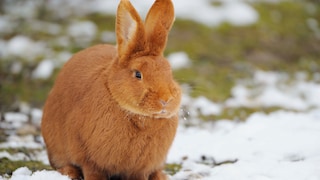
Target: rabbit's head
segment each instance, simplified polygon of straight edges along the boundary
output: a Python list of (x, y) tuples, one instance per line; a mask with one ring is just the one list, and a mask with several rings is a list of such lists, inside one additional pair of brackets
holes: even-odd
[(171, 0), (156, 0), (149, 12), (144, 23), (134, 8), (128, 0), (121, 0), (118, 7), (116, 23), (117, 47), (117, 57), (109, 70), (107, 75), (108, 79), (107, 84), (113, 99), (124, 109), (132, 113), (144, 116), (159, 118), (170, 118), (178, 113), (181, 97), (181, 91), (179, 85), (174, 81), (170, 65), (167, 60), (163, 56), (163, 52), (166, 45), (168, 34), (174, 20), (174, 10)]

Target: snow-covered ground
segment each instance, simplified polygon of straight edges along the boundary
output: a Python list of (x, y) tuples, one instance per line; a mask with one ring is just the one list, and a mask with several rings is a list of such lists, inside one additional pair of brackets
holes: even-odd
[[(313, 102), (320, 93), (320, 82), (295, 79), (293, 83), (287, 87), (290, 91), (283, 91), (276, 86), (282, 85), (283, 75), (278, 73), (257, 71), (251, 82), (264, 86), (263, 93), (255, 94), (253, 89), (249, 90), (250, 85), (246, 86), (242, 83), (243, 89), (246, 89), (247, 93), (235, 93), (234, 97), (221, 104), (214, 103), (203, 97), (194, 99), (184, 94), (183, 106), (193, 110), (187, 118), (182, 118), (178, 132), (167, 159), (168, 163), (174, 163), (181, 164), (182, 169), (170, 179), (177, 180), (191, 179), (240, 180), (272, 180), (320, 180), (320, 105)], [(252, 114), (244, 121), (220, 120), (213, 122), (201, 123), (201, 126), (188, 127), (184, 125), (191, 121), (199, 122), (197, 113), (219, 114), (221, 109), (231, 106), (243, 106), (235, 99), (239, 98), (246, 102), (245, 106), (256, 105), (257, 101), (247, 98), (254, 95), (256, 100), (261, 99), (266, 93), (270, 95), (269, 100), (259, 101), (259, 106), (269, 106), (275, 100), (271, 97), (290, 96), (291, 100), (280, 97), (275, 105), (281, 104), (281, 109), (268, 114), (257, 112)], [(63, 180), (68, 178), (52, 171), (39, 171), (33, 173), (24, 166), (13, 173), (12, 180), (28, 179), (32, 180), (45, 179)], [(33, 136), (18, 136), (14, 134), (9, 137), (8, 142), (0, 144), (0, 148), (9, 147), (25, 147), (36, 149), (44, 146), (41, 138), (35, 142)], [(30, 158), (21, 153), (11, 155), (5, 152), (0, 152), (0, 157), (6, 157), (12, 160), (38, 160), (48, 164), (46, 153), (42, 150), (37, 152)], [(21, 113), (6, 113), (6, 122), (0, 126), (13, 126), (21, 130), (27, 118)], [(41, 116), (41, 110), (33, 109), (33, 115), (34, 123), (38, 123)], [(292, 104), (299, 97), (303, 107), (303, 111), (298, 111)], [(309, 90), (301, 91), (301, 83)], [(301, 93), (309, 93), (307, 95), (300, 97)], [(196, 102), (202, 102), (201, 106)], [(234, 87), (238, 89), (239, 84)], [(309, 95), (315, 98), (308, 97)]]
[[(245, 122), (237, 123), (222, 120), (201, 129), (197, 128), (180, 128), (168, 158), (169, 162), (182, 162), (182, 169), (172, 179), (195, 179), (193, 178), (224, 180), (232, 179), (255, 180), (259, 179), (286, 180), (284, 179), (297, 180), (307, 179), (313, 180), (320, 179), (320, 145), (319, 141), (320, 135), (320, 109), (305, 113), (299, 113), (284, 111), (278, 111), (270, 114), (256, 113), (252, 114)], [(222, 163), (222, 165), (215, 165), (218, 163)]]
[[(256, 71), (252, 79), (241, 79), (232, 90), (232, 97), (224, 102), (220, 103), (213, 102), (204, 97), (192, 98), (186, 93), (183, 97), (182, 117), (176, 138), (168, 155), (167, 163), (178, 163), (182, 168), (170, 178), (174, 180), (196, 179), (227, 180), (320, 180), (320, 74), (314, 74), (312, 78), (307, 78), (304, 72), (298, 72), (294, 78), (283, 73)], [(228, 22), (235, 25), (243, 25), (254, 23), (259, 17), (257, 13), (245, 0), (227, 0), (215, 6), (208, 6), (213, 1), (207, 0), (188, 1), (184, 0), (174, 0), (177, 18), (182, 18), (194, 20), (210, 26), (216, 26), (223, 22)], [(17, 129), (16, 133), (11, 133), (6, 143), (0, 143), (0, 148), (11, 148), (23, 147), (36, 150), (29, 156), (22, 153), (10, 154), (5, 151), (0, 151), (0, 158), (5, 157), (13, 161), (20, 160), (37, 160), (48, 164), (48, 160), (41, 137), (32, 135), (35, 130), (33, 126), (28, 126), (28, 118), (25, 112), (30, 112), (32, 123), (39, 127), (42, 111), (38, 109), (34, 109), (24, 104), (20, 105), (21, 112), (5, 112), (5, 121), (0, 121), (0, 128), (7, 129)], [(56, 56), (52, 56), (53, 52), (46, 42), (38, 41), (24, 35), (18, 35), (8, 40), (0, 40), (0, 57), (23, 57), (32, 62), (39, 57), (43, 58), (33, 72), (31, 77), (43, 79), (50, 77), (55, 67), (60, 65), (70, 56), (70, 52), (61, 52)], [(76, 0), (70, 1), (57, 0), (48, 2), (49, 9), (64, 18), (74, 15), (83, 16), (93, 11), (114, 14), (118, 1), (93, 0), (84, 6), (79, 6), (84, 0)], [(278, 107), (277, 111), (267, 114), (259, 112), (254, 113), (242, 121), (222, 119), (214, 122), (203, 122), (199, 120), (199, 115), (218, 115), (226, 108), (238, 108), (241, 107)], [(57, 37), (54, 42), (67, 47), (72, 38), (87, 44), (96, 34), (97, 26), (89, 21), (80, 22), (74, 21), (67, 29), (68, 37)], [(18, 27), (14, 20), (18, 17), (33, 18), (38, 1), (26, 1), (19, 8), (9, 7), (7, 13), (0, 17), (0, 33), (4, 34)], [(11, 180), (65, 180), (69, 178), (54, 171), (39, 171), (33, 172), (24, 166), (14, 171)], [(192, 66), (187, 54), (183, 52), (172, 53), (168, 58), (174, 68), (183, 68)], [(36, 31), (44, 31), (54, 34), (59, 34), (62, 30), (61, 25), (34, 21), (32, 28)], [(153, 1), (132, 0), (140, 13), (145, 14)], [(22, 65), (18, 60), (11, 69), (12, 74), (21, 72)], [(106, 32), (103, 36), (107, 39), (114, 35)], [(7, 179), (6, 176), (0, 176), (0, 180)]]
[[(237, 179), (252, 180), (263, 179), (282, 180), (286, 179), (295, 180), (316, 180), (320, 178), (320, 106), (318, 102), (320, 91), (320, 84), (318, 80), (308, 81), (299, 73), (292, 83), (285, 85), (286, 78), (280, 73), (257, 71), (249, 84), (242, 81), (233, 88), (234, 96), (222, 104), (216, 104), (203, 97), (194, 99), (185, 94), (183, 100), (184, 106), (191, 110), (188, 118), (182, 118), (178, 133), (168, 156), (168, 163), (181, 163), (182, 169), (171, 178), (176, 180), (189, 179), (215, 179), (220, 180)], [(286, 110), (280, 110), (267, 114), (258, 112), (252, 114), (244, 121), (219, 120), (213, 123), (204, 123), (200, 126), (188, 127), (184, 126), (189, 120), (198, 122), (197, 117), (199, 112), (206, 115), (219, 114), (224, 107), (237, 106), (255, 106), (268, 107), (272, 104)], [(27, 179), (66, 179), (66, 177), (51, 171), (32, 172), (23, 166), (13, 173), (12, 180)], [(44, 145), (41, 139), (35, 143), (33, 136), (22, 136), (13, 135), (9, 137), (8, 142), (0, 144), (0, 148), (9, 147), (17, 147), (40, 148)], [(6, 123), (2, 123), (1, 126), (13, 126), (19, 130), (28, 119), (23, 113), (6, 113)], [(26, 160), (31, 159), (21, 153), (13, 155), (1, 151), (0, 157), (6, 157), (12, 160)], [(40, 151), (31, 158), (48, 163), (45, 151)], [(41, 111), (33, 108), (32, 118), (36, 124), (40, 122)], [(263, 98), (265, 94), (269, 94), (269, 98)], [(257, 88), (261, 91), (258, 95)]]

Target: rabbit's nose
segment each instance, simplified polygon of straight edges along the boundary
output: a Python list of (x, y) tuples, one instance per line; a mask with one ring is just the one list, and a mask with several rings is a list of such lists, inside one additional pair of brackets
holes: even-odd
[(168, 103), (172, 100), (172, 98), (168, 98), (168, 100), (166, 100), (160, 99), (160, 104), (164, 107), (166, 107)]
[(163, 100), (160, 100), (160, 104), (164, 107), (169, 103)]

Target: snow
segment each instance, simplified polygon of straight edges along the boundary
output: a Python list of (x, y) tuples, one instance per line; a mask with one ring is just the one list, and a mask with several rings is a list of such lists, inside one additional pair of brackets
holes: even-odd
[[(184, 179), (192, 173), (206, 179), (242, 179), (246, 180), (253, 179), (286, 179), (297, 180), (315, 178), (320, 178), (320, 145), (319, 141), (320, 133), (320, 110), (307, 113), (296, 113), (284, 111), (279, 111), (268, 115), (266, 114), (256, 113), (251, 116), (243, 123), (239, 123), (235, 125), (230, 130), (230, 124), (225, 127), (221, 124), (217, 128), (214, 126), (209, 126), (201, 130), (197, 128), (180, 128), (168, 157), (168, 162), (182, 162), (183, 170), (178, 173), (173, 179)], [(211, 165), (201, 168), (200, 171), (194, 170), (194, 166), (204, 166), (196, 162), (201, 162), (201, 156), (214, 159), (217, 162), (229, 160), (238, 160), (233, 164), (226, 164), (218, 166)], [(185, 162), (177, 157), (183, 157), (188, 159)], [(187, 169), (191, 170), (184, 172)]]
[(183, 68), (186, 68), (190, 66), (191, 62), (191, 61), (188, 56), (185, 52), (177, 52), (169, 54), (167, 58), (170, 64), (172, 69), (175, 70)]
[(305, 80), (303, 73), (297, 73), (294, 81), (290, 83), (287, 76), (283, 74), (274, 72), (269, 72), (257, 71), (254, 76), (253, 82), (250, 82), (251, 89), (250, 87), (240, 83), (232, 89), (232, 93), (233, 97), (227, 100), (226, 105), (230, 107), (238, 107), (242, 106), (247, 107), (278, 107), (286, 109), (297, 110), (304, 110), (311, 109), (316, 107), (319, 108), (320, 106), (320, 101), (317, 100), (320, 99), (320, 85), (315, 82), (309, 82)]
[(19, 127), (24, 123), (28, 121), (28, 117), (27, 115), (23, 113), (8, 112), (4, 114), (4, 118), (5, 118), (7, 122), (11, 123), (12, 127), (16, 127), (15, 128)]
[[(173, 1), (175, 9), (176, 17), (182, 19), (187, 19), (199, 22), (209, 26), (216, 26), (222, 23), (227, 22), (231, 24), (240, 26), (247, 25), (254, 23), (258, 20), (259, 16), (257, 12), (246, 2), (242, 0), (233, 0), (219, 1), (220, 5), (213, 6), (211, 0), (201, 0), (193, 1), (177, 0)], [(110, 2), (108, 1), (98, 0), (92, 3), (93, 9), (102, 13), (115, 14), (118, 3), (119, 2), (115, 1)], [(153, 2), (154, 1), (147, 1), (131, 0), (132, 3), (142, 16), (144, 18)]]
[(39, 126), (40, 126), (42, 115), (42, 110), (37, 108), (32, 108), (30, 112), (33, 124), (35, 124)]
[[(177, 18), (193, 20), (209, 26), (216, 26), (222, 23), (227, 22), (234, 25), (246, 25), (254, 23), (258, 20), (259, 16), (253, 7), (247, 2), (243, 0), (229, 0), (221, 1), (215, 6), (211, 0), (186, 1), (184, 0), (175, 0), (173, 1)], [(86, 6), (79, 6), (79, 4), (83, 4), (85, 0), (74, 0), (72, 1), (56, 0), (47, 2), (47, 7), (49, 12), (55, 13), (57, 17), (66, 18), (73, 15), (80, 16), (84, 16), (91, 13), (97, 12), (114, 15), (116, 11), (119, 1), (112, 1), (98, 0), (86, 1)], [(36, 3), (32, 1), (20, 2), (21, 8), (17, 9), (8, 7), (7, 13), (10, 13), (18, 17), (32, 18), (36, 16), (35, 12), (41, 7), (41, 3)], [(131, 0), (132, 3), (138, 11), (144, 18), (153, 2), (154, 1), (147, 1)]]
[(17, 153), (13, 155), (12, 155), (9, 153), (5, 151), (1, 151), (0, 153), (0, 157), (2, 158), (6, 158), (12, 161), (24, 160), (27, 159), (26, 155), (23, 153)]
[(46, 48), (45, 44), (46, 43), (33, 41), (33, 40), (26, 36), (21, 35), (17, 35), (8, 41), (6, 47), (6, 51), (2, 51), (5, 56), (15, 56), (26, 59), (26, 60), (31, 61), (37, 57), (41, 56), (42, 54), (46, 52)]
[(211, 115), (218, 115), (220, 114), (222, 110), (221, 106), (215, 103), (214, 103), (203, 96), (197, 97), (199, 98), (194, 99), (192, 103), (194, 107), (192, 108), (195, 109), (199, 109), (202, 115), (208, 116)]
[(50, 171), (42, 170), (44, 171), (39, 171), (32, 173), (29, 169), (25, 167), (21, 167), (14, 172), (11, 178), (11, 180), (48, 180), (68, 180), (70, 179), (66, 176), (64, 176), (59, 173), (55, 171)]
[(203, 115), (206, 116), (214, 115), (218, 115), (221, 113), (222, 109), (222, 105), (211, 101), (206, 98), (202, 96), (195, 98), (190, 97), (188, 94), (184, 93), (185, 94), (182, 94), (181, 106), (182, 106), (180, 113), (181, 119), (184, 119), (185, 122), (189, 124), (198, 125), (202, 121), (199, 121), (199, 116)]
[(17, 136), (19, 135), (12, 135), (7, 138), (7, 142), (1, 143), (0, 144), (0, 148), (21, 148), (36, 149), (43, 148), (43, 144), (42, 144), (35, 142), (35, 139), (33, 135)]
[(50, 78), (52, 74), (54, 69), (54, 65), (53, 60), (48, 59), (44, 59), (46, 60), (41, 61), (33, 72), (32, 75), (33, 78), (36, 79), (46, 79)]
[[(212, 6), (212, 1), (208, 0), (196, 1), (189, 1), (187, 2), (183, 0), (174, 0), (176, 11), (176, 16), (183, 19), (190, 19), (204, 24), (210, 26), (216, 26), (222, 23), (227, 22), (234, 25), (246, 25), (254, 23), (258, 20), (258, 15), (256, 11), (250, 6), (246, 2), (239, 0), (233, 0), (221, 1), (220, 0), (221, 4), (217, 6)], [(190, 9), (195, 9), (195, 11), (190, 11)]]
[(79, 22), (74, 22), (68, 26), (68, 33), (70, 37), (72, 37), (75, 41), (77, 43), (82, 44), (87, 46), (93, 39), (95, 36), (97, 32), (97, 28), (95, 24), (93, 22), (89, 21), (83, 21)]

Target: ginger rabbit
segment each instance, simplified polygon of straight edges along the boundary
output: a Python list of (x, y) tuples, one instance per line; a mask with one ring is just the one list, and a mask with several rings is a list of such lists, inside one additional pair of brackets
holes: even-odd
[(115, 178), (133, 180), (164, 180), (168, 177), (162, 172), (168, 151), (175, 136), (178, 123), (178, 114), (181, 98), (181, 91), (179, 85), (174, 81), (169, 63), (162, 55), (167, 42), (168, 35), (174, 20), (174, 10), (171, 0), (156, 0), (152, 6), (144, 24), (134, 8), (128, 0), (121, 0), (117, 10), (116, 25), (117, 46), (107, 45), (97, 45), (81, 51), (74, 55), (64, 66), (58, 76), (44, 106), (42, 122), (42, 132), (47, 148), (50, 164), (57, 170), (73, 179), (98, 180), (103, 180)]

